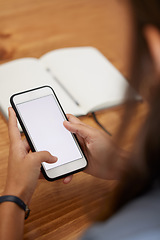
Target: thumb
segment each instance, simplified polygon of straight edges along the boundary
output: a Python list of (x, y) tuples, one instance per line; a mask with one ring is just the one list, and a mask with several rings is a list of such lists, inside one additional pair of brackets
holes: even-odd
[(75, 134), (80, 136), (81, 137), (87, 142), (89, 143), (90, 141), (94, 136), (94, 132), (92, 128), (86, 125), (74, 123), (68, 122), (69, 121), (64, 121), (63, 123), (65, 128), (71, 132)]
[(45, 151), (41, 151), (39, 152), (33, 152), (32, 154), (32, 158), (34, 158), (34, 162), (37, 162), (38, 166), (39, 165), (43, 162), (50, 163), (54, 163), (59, 159), (56, 157), (51, 155), (49, 152)]

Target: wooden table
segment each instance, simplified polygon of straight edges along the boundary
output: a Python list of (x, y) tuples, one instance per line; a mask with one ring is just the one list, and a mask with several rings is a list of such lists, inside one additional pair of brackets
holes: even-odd
[[(48, 51), (59, 48), (78, 46), (93, 46), (97, 48), (129, 79), (129, 64), (130, 42), (132, 34), (130, 9), (126, 0), (119, 1), (113, 0), (50, 0), (0, 0), (0, 63), (23, 57), (39, 57)], [(45, 239), (70, 240), (75, 239), (80, 236), (93, 221), (95, 216), (98, 212), (100, 206), (103, 206), (105, 200), (105, 204), (108, 212), (112, 211), (110, 208), (111, 196), (118, 182), (115, 181), (106, 181), (95, 178), (84, 173), (77, 173), (70, 184), (64, 185), (60, 180), (52, 183), (42, 180), (40, 180), (32, 200), (31, 207), (31, 214), (29, 218), (25, 223), (25, 228), (24, 239)], [(7, 167), (7, 159), (9, 146), (9, 142), (7, 130), (7, 123), (0, 114), (0, 195), (2, 192), (5, 184)], [(97, 113), (97, 117), (102, 124), (113, 134), (113, 138), (120, 124), (124, 110), (123, 105)], [(137, 104), (138, 110), (131, 125), (125, 140), (125, 147), (128, 148), (132, 145), (135, 134), (142, 121), (147, 111), (147, 107), (145, 103)], [(81, 120), (95, 127), (99, 127), (90, 116), (86, 116)], [(108, 197), (104, 199), (104, 193)]]

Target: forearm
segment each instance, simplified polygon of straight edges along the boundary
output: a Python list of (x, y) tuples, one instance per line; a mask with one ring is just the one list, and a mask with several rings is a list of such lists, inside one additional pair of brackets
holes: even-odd
[(0, 204), (0, 239), (3, 240), (19, 240), (23, 239), (24, 221), (24, 217), (25, 213), (24, 212), (16, 203), (10, 202), (4, 202)]

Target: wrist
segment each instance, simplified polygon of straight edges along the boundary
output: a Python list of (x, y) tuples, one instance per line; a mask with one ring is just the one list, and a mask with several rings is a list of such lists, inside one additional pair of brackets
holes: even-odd
[[(0, 196), (0, 204), (2, 204), (3, 202), (3, 206), (5, 202), (5, 206), (7, 202), (8, 203), (10, 204), (7, 204), (7, 208), (8, 207), (11, 209), (16, 209), (16, 212), (19, 212), (18, 209), (21, 210), (23, 210), (23, 211), (25, 214), (25, 219), (27, 219), (29, 215), (30, 211), (30, 210), (27, 205), (23, 202), (23, 200), (16, 196), (12, 195), (2, 195), (4, 196)], [(17, 207), (18, 205), (18, 208)]]
[(29, 205), (30, 200), (28, 198), (23, 192), (22, 190), (19, 190), (13, 187), (6, 186), (2, 194), (3, 195), (12, 195), (17, 197), (21, 199), (25, 204)]

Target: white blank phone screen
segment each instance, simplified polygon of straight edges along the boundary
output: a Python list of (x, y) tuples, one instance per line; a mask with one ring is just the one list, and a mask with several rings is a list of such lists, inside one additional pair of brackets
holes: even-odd
[(43, 151), (45, 150), (50, 152), (54, 156), (58, 157), (58, 161), (54, 164), (50, 164), (44, 163), (44, 166), (46, 170), (59, 166), (78, 159), (83, 158), (74, 139), (70, 132), (63, 127), (63, 121), (65, 120), (56, 101), (52, 95), (50, 95), (22, 103), (21, 104), (17, 104), (17, 108), (29, 135), (34, 146), (36, 151)]

